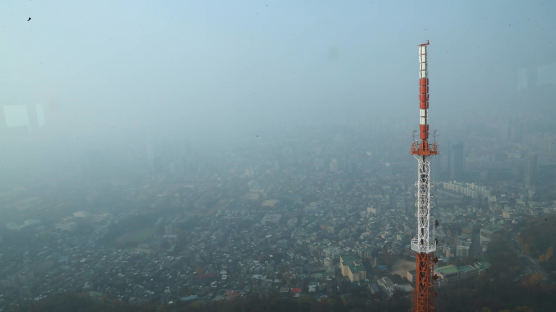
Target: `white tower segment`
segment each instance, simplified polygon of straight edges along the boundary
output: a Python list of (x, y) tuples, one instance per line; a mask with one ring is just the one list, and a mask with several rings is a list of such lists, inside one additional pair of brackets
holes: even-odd
[(430, 159), (426, 156), (416, 156), (418, 163), (417, 197), (417, 217), (418, 223), (417, 234), (418, 232), (417, 238), (413, 238), (411, 242), (411, 249), (416, 252), (423, 253), (428, 253), (436, 251), (436, 244), (434, 240), (431, 243), (430, 234)]

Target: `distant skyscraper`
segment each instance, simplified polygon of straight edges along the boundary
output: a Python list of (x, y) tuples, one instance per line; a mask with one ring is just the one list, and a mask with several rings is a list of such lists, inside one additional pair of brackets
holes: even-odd
[(509, 122), (508, 121), (507, 135), (509, 140), (513, 140), (515, 141), (520, 140), (522, 139), (525, 128), (524, 124), (520, 117), (516, 116), (516, 117), (511, 118)]
[(524, 171), (524, 182), (525, 186), (529, 188), (534, 182), (536, 174), (537, 168), (537, 162), (538, 157), (537, 154), (532, 154), (527, 157), (525, 166)]
[(449, 162), (449, 180), (462, 180), (463, 176), (464, 165), (463, 148), (463, 143), (458, 143), (453, 145), (450, 151)]
[(0, 128), (5, 128), (26, 129), (24, 133), (29, 133), (29, 131), (33, 131), (45, 125), (46, 121), (44, 108), (42, 104), (31, 103), (24, 105), (4, 105), (0, 106)]
[(3, 110), (5, 121), (6, 126), (10, 128), (27, 127), (30, 125), (28, 110), (25, 105), (4, 105)]
[(37, 106), (35, 103), (32, 103), (27, 105), (28, 123), (28, 127), (33, 131), (35, 131), (38, 127), (39, 121), (38, 123)]
[(4, 129), (6, 126), (6, 119), (4, 111), (4, 105), (0, 105), (0, 129)]
[(149, 172), (153, 172), (154, 170), (154, 148), (152, 142), (148, 141), (145, 144), (145, 150), (147, 162), (149, 170)]
[(472, 256), (477, 257), (481, 255), (480, 233), (481, 228), (482, 227), (478, 224), (474, 224), (472, 227), (471, 240), (471, 244), (469, 250), (469, 254)]

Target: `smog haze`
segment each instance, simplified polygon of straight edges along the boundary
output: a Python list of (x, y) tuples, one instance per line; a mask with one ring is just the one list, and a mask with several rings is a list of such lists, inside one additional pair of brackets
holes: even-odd
[[(517, 283), (542, 298), (533, 303), (506, 290), (498, 297), (513, 296), (515, 301), (478, 300), (467, 308), (512, 309), (522, 305), (541, 309), (553, 303), (547, 293), (554, 290), (553, 233), (536, 233), (534, 229), (554, 221), (556, 194), (556, 3), (546, 1), (108, 1), (2, 1), (0, 7), (0, 262), (6, 264), (0, 279), (0, 311), (18, 311), (65, 296), (85, 293), (102, 310), (97, 294), (131, 305), (156, 304), (170, 308), (177, 303), (187, 311), (195, 302), (209, 311), (224, 298), (277, 298), (283, 300), (342, 303), (344, 309), (366, 307), (353, 298), (366, 298), (378, 309), (409, 309), (415, 258), (408, 247), (416, 229), (415, 202), (417, 163), (408, 151), (419, 127), (419, 62), (417, 45), (429, 41), (430, 123), (431, 140), (438, 142), (440, 156), (432, 158), (432, 218), (439, 220), (439, 267), (456, 269), (457, 281), (442, 268), (438, 306), (450, 310), (451, 298), (467, 298), (462, 289), (488, 287), (485, 276), (498, 285)], [(358, 272), (367, 272), (359, 280), (344, 273), (344, 259), (351, 259)], [(519, 261), (507, 263), (494, 246), (507, 246)], [(477, 277), (464, 278), (465, 266), (473, 267)], [(509, 266), (520, 268), (510, 273), (503, 270)], [(544, 244), (533, 237), (547, 237)]]

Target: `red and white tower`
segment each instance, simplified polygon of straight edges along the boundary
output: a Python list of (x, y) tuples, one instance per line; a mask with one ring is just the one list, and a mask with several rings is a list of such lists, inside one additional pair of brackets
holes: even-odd
[(420, 119), (419, 128), (420, 138), (411, 144), (411, 154), (415, 156), (418, 162), (417, 199), (417, 236), (411, 240), (411, 248), (416, 254), (416, 263), (415, 286), (413, 304), (413, 312), (434, 311), (433, 297), (434, 293), (432, 289), (433, 285), (433, 271), (434, 263), (438, 260), (433, 256), (436, 249), (436, 239), (430, 237), (430, 188), (431, 184), (430, 179), (430, 157), (438, 153), (436, 142), (429, 143), (429, 128), (428, 119), (429, 97), (429, 85), (428, 70), (427, 49), (430, 42), (419, 44), (419, 103)]

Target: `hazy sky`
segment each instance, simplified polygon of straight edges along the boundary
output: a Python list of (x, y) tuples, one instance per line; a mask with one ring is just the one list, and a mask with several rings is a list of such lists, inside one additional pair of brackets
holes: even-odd
[(139, 125), (160, 128), (187, 124), (191, 130), (232, 131), (248, 125), (262, 127), (269, 122), (279, 125), (292, 120), (314, 122), (339, 118), (382, 119), (400, 115), (391, 122), (418, 123), (417, 79), (418, 74), (417, 44), (430, 39), (431, 121), (442, 127), (441, 117), (457, 118), (459, 113), (483, 110), (488, 113), (517, 105), (515, 95), (521, 78), (539, 72), (536, 82), (554, 87), (556, 83), (556, 1), (200, 1), (77, 1), (1, 0), (0, 8), (0, 105), (39, 103), (64, 112), (72, 122), (86, 129), (118, 127), (132, 130)]

